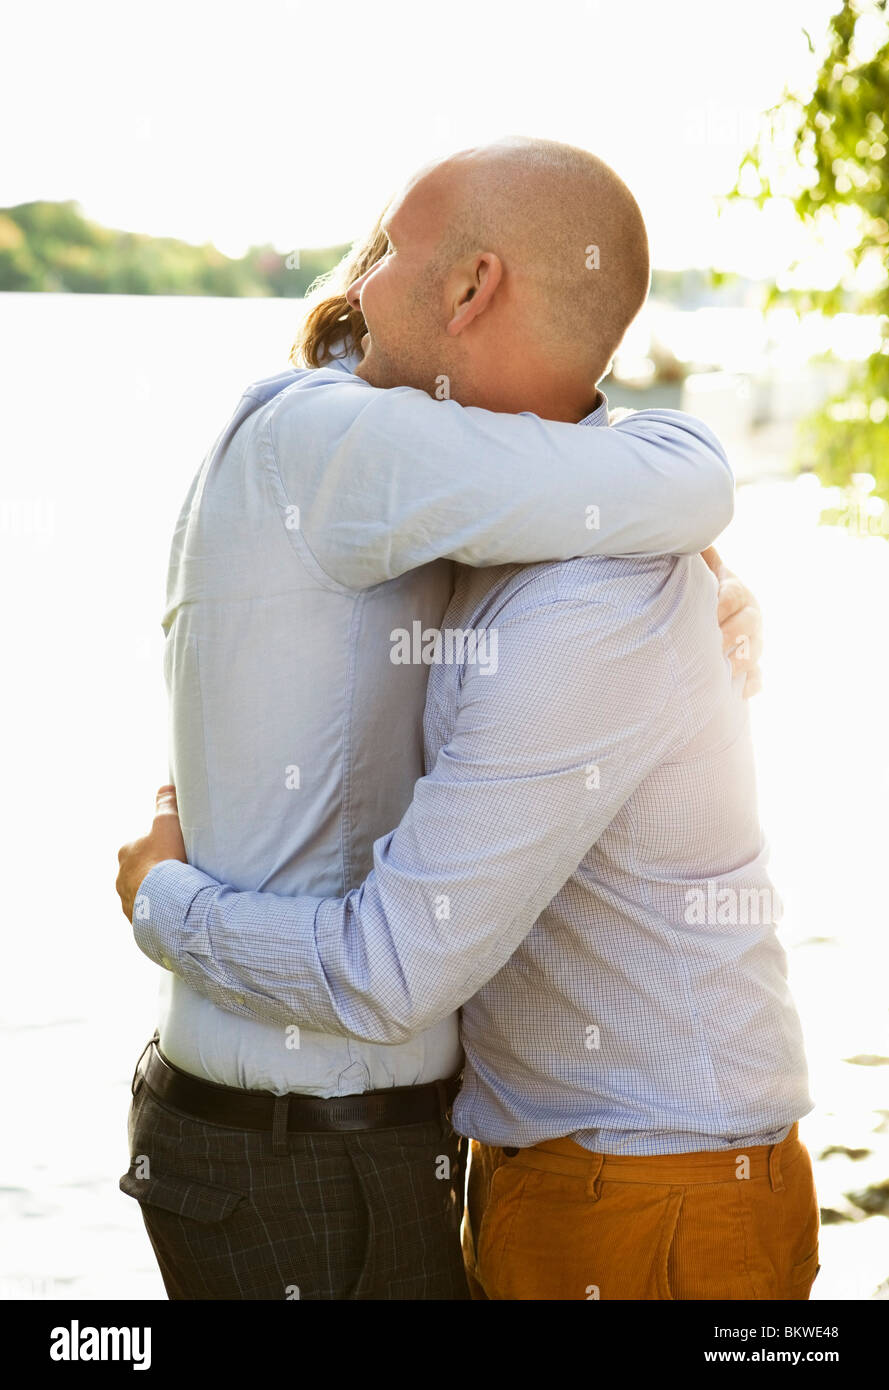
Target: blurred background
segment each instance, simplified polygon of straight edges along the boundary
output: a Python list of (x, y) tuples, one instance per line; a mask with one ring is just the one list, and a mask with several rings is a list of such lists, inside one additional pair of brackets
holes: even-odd
[(161, 626), (168, 538), (191, 478), (247, 383), (285, 367), (307, 285), (368, 227), (405, 176), (434, 157), (508, 133), (546, 136), (591, 148), (615, 167), (637, 195), (648, 222), (654, 269), (652, 295), (604, 383), (611, 405), (676, 405), (706, 418), (725, 442), (740, 481), (736, 518), (718, 548), (759, 597), (766, 621), (765, 690), (753, 703), (762, 813), (786, 910), (782, 933), (805, 1029), (817, 1107), (801, 1128), (815, 1160), (824, 1229), (816, 1299), (889, 1299), (889, 951), (885, 900), (889, 563), (889, 17), (884, 0), (749, 0), (741, 8), (696, 0), (554, 0), (544, 8), (387, 0), (371, 9), (353, 2), (157, 3), (148, 12), (99, 0), (72, 7), (56, 1), (19, 7), (5, 19), (6, 61), (0, 103), (7, 139), (0, 174), (0, 562), (5, 602), (6, 964), (0, 989), (0, 1055), (10, 1116), (0, 1161), (0, 1297), (164, 1298), (137, 1206), (116, 1188), (127, 1163), (126, 1116), (132, 1067), (154, 1025), (157, 970), (137, 953), (114, 891), (117, 845), (148, 828), (156, 785), (167, 779)]

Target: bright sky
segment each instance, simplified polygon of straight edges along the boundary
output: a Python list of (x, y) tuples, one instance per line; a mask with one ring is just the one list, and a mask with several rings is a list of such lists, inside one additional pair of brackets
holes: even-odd
[(701, 0), (444, 0), (386, 0), (372, 4), (349, 0), (155, 0), (148, 8), (107, 0), (47, 0), (17, 7), (4, 17), (5, 59), (0, 110), (6, 141), (0, 176), (0, 205), (40, 198), (78, 200), (89, 215), (111, 226), (214, 242), (231, 255), (264, 240), (284, 249), (342, 242), (362, 232), (405, 176), (432, 157), (507, 133), (548, 136), (590, 148), (610, 162), (633, 188), (649, 223), (654, 264), (666, 267), (714, 264), (755, 274), (774, 272), (796, 233), (778, 219), (769, 227), (741, 214), (717, 221), (713, 196), (729, 190), (760, 113), (813, 70), (803, 26), (820, 47), (827, 19), (839, 0), (745, 0), (744, 5)]

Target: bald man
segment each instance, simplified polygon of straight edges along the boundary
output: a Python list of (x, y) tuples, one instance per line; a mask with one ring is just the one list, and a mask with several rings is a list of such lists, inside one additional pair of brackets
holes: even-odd
[[(430, 1066), (446, 1099), (448, 1031), (461, 1004), (466, 1074), (452, 1114), (457, 1132), (484, 1141), (485, 1209), (475, 1275), (489, 1297), (785, 1297), (811, 1274), (811, 1175), (792, 1126), (809, 1105), (798, 1033), (771, 917), (736, 931), (686, 921), (686, 894), (727, 873), (735, 891), (770, 890), (755, 809), (745, 707), (720, 648), (714, 579), (696, 554), (684, 490), (690, 421), (663, 411), (610, 426), (597, 382), (644, 295), (649, 275), (643, 221), (625, 185), (594, 156), (544, 142), (513, 141), (463, 153), (417, 176), (388, 212), (389, 252), (348, 293), (367, 321), (363, 361), (349, 382), (322, 371), (294, 383), (253, 433), (240, 420), (203, 476), (187, 524), (190, 570), (176, 585), (174, 671), (193, 645), (204, 719), (219, 714), (212, 670), (227, 648), (219, 618), (197, 633), (209, 552), (226, 556), (225, 591), (240, 596), (241, 557), (272, 559), (268, 580), (282, 592), (278, 533), (243, 521), (250, 458), (261, 456), (282, 508), (301, 507), (305, 608), (279, 645), (255, 650), (270, 688), (288, 692), (289, 660), (312, 663), (301, 684), (311, 711), (299, 788), (322, 787), (326, 801), (291, 812), (291, 857), (251, 884), (215, 866), (249, 842), (279, 842), (283, 823), (254, 813), (255, 782), (281, 772), (256, 740), (274, 714), (261, 686), (232, 702), (224, 729), (184, 728), (177, 773), (185, 843), (172, 813), (122, 853), (118, 887), (141, 949), (171, 974), (198, 1027), (204, 1006), (219, 1033), (244, 1028), (242, 1061), (262, 1036), (282, 1054), (288, 1029), (301, 1037), (289, 1083), (249, 1098), (257, 1127), (266, 1106), (271, 1137), (247, 1149), (245, 1104), (201, 1086), (194, 1052), (181, 1026), (152, 1051), (133, 1115), (133, 1153), (159, 1153), (163, 1189), (152, 1195), (131, 1169), (123, 1188), (140, 1199), (172, 1296), (247, 1297), (381, 1297), (460, 1297), (451, 1254), (460, 1187), (446, 1132), (409, 1123)], [(408, 537), (414, 566), (437, 547), (462, 565), (441, 629), (424, 628), (416, 589), (398, 591)], [(414, 727), (400, 672), (431, 669), (423, 730), (427, 774), (391, 818), (392, 748), (403, 769)], [(212, 840), (199, 799), (224, 781), (207, 757), (233, 725), (238, 737), (226, 766), (238, 826)], [(365, 1101), (334, 1106), (335, 1144), (325, 1145), (325, 1104), (297, 1104), (327, 1050), (343, 1061), (328, 1093)], [(743, 1250), (727, 1236), (743, 1191), (749, 1240), (778, 1241), (773, 1274), (738, 1269)], [(369, 872), (355, 853), (355, 807), (379, 827)], [(688, 1196), (684, 1229), (672, 1194), (692, 1185), (706, 1158), (709, 1207)], [(598, 436), (575, 489), (567, 454), (579, 437)], [(659, 537), (639, 534), (656, 482), (663, 485)], [(603, 456), (616, 462), (601, 504), (584, 500)], [(411, 499), (406, 527), (379, 502), (378, 489)], [(228, 468), (241, 511), (222, 538), (219, 519), (236, 510), (219, 492)], [(621, 1193), (619, 1221), (597, 1185), (605, 1164)], [(187, 1185), (208, 1177), (201, 1155), (212, 1155), (213, 1215), (204, 1183), (186, 1212)], [(657, 1171), (642, 1180), (610, 1173), (638, 1156)], [(680, 1270), (666, 1293), (659, 1263), (672, 1241)], [(609, 530), (607, 547), (578, 534), (581, 517)], [(398, 1051), (415, 1047), (415, 1073), (406, 1086)], [(749, 1188), (738, 1188), (737, 1146), (743, 1146)], [(444, 515), (458, 534), (429, 540)], [(324, 851), (332, 861), (326, 879), (310, 863)], [(229, 605), (243, 656), (248, 633)]]
[(640, 210), (628, 188), (608, 166), (588, 152), (550, 142), (515, 139), (460, 153), (417, 175), (392, 203), (382, 224), (390, 242), (386, 258), (350, 287), (349, 302), (362, 307), (369, 329), (357, 374), (378, 387), (407, 385), (435, 393), (434, 384), (444, 378), (453, 399), (499, 411), (532, 411), (544, 418), (574, 422), (585, 418), (596, 398), (593, 386), (607, 371), (616, 348), (647, 297), (649, 278), (648, 240)]

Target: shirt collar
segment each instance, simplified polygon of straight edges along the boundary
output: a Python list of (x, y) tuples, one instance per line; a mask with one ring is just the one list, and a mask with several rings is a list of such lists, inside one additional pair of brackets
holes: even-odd
[[(334, 345), (336, 355), (324, 363), (324, 367), (337, 369), (354, 374), (355, 370), (363, 359), (363, 354), (355, 348), (350, 352), (346, 350), (346, 344), (342, 341)], [(592, 412), (579, 421), (580, 425), (595, 426), (608, 425), (608, 399), (600, 389), (597, 393), (597, 402)]]
[(597, 403), (592, 412), (579, 421), (578, 423), (582, 425), (593, 425), (595, 426), (608, 424), (608, 404), (607, 397), (600, 389), (597, 394)]

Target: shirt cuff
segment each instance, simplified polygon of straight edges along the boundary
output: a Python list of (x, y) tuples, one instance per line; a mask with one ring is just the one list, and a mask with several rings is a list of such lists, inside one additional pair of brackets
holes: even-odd
[(186, 919), (197, 894), (206, 889), (218, 890), (218, 882), (198, 869), (176, 860), (166, 860), (153, 867), (142, 881), (135, 899), (132, 926), (138, 948), (163, 969), (173, 971), (180, 960)]

